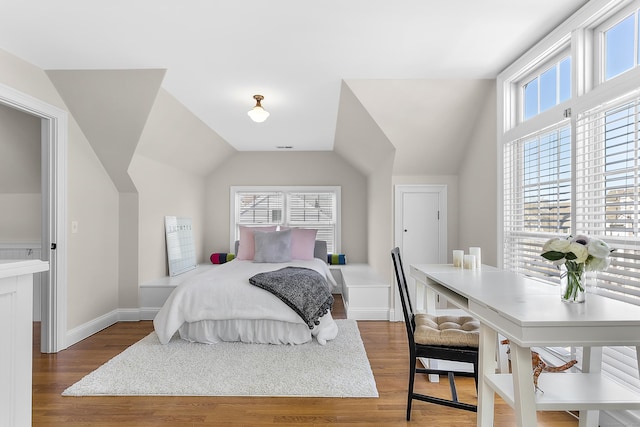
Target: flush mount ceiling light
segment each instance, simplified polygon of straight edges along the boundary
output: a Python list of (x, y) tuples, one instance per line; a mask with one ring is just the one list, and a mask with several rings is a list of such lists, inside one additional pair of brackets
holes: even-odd
[(262, 107), (261, 102), (264, 98), (262, 95), (254, 95), (253, 97), (256, 101), (256, 105), (247, 113), (252, 120), (259, 123), (264, 122), (268, 118), (270, 114)]

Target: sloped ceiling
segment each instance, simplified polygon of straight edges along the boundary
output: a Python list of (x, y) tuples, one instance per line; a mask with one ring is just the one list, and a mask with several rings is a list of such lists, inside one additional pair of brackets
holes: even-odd
[(334, 150), (363, 174), (369, 175), (386, 159), (395, 154), (395, 148), (347, 84), (343, 82), (341, 88), (335, 137)]
[(137, 148), (136, 153), (168, 165), (203, 176), (211, 172), (236, 151), (222, 138), (194, 115), (183, 105), (164, 89), (160, 89)]
[(47, 71), (48, 75), (63, 99), (117, 188), (121, 192), (135, 192), (135, 187), (127, 172), (132, 157), (135, 151), (146, 122), (165, 74), (165, 70), (65, 70)]
[(493, 79), (424, 79), (422, 80), (347, 80), (346, 83), (379, 128), (396, 150), (395, 160), (393, 173), (397, 175), (442, 175), (458, 173), (460, 164), (465, 148), (473, 136), (475, 125), (482, 108), (486, 106), (485, 100), (495, 88)]
[[(407, 0), (326, 0), (319, 2), (296, 0), (181, 1), (177, 0), (3, 0), (0, 16), (0, 47), (44, 70), (168, 70), (162, 87), (237, 150), (255, 151), (276, 150), (278, 145), (291, 145), (298, 151), (332, 150), (334, 143), (342, 80), (367, 79), (431, 79), (450, 78), (473, 79), (492, 78), (588, 0), (467, 0), (445, 1)], [(264, 107), (272, 113), (267, 122), (258, 125), (250, 121), (246, 113), (253, 104), (252, 96), (257, 93), (265, 96)], [(369, 110), (370, 101), (363, 98), (362, 104)]]

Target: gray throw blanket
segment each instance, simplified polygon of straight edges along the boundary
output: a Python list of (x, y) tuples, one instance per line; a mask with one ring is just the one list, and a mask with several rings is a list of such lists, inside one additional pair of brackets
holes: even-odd
[(310, 329), (319, 324), (319, 318), (326, 314), (333, 304), (334, 299), (326, 279), (319, 273), (311, 269), (299, 267), (286, 267), (278, 270), (256, 274), (248, 280), (251, 284), (271, 292), (291, 308), (306, 322)]

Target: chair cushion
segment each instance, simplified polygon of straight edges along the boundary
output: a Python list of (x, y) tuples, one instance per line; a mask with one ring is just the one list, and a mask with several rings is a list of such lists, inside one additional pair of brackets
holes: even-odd
[(414, 335), (414, 339), (417, 344), (421, 344), (464, 347), (479, 347), (479, 322), (475, 319), (469, 316), (437, 316), (426, 314), (417, 314), (415, 317), (416, 327)]

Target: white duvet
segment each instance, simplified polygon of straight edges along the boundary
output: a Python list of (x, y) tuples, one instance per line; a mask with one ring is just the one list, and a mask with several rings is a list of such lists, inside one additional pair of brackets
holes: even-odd
[[(248, 279), (258, 273), (277, 270), (289, 266), (306, 267), (314, 270), (326, 278), (332, 287), (337, 286), (327, 264), (318, 258), (311, 260), (297, 260), (285, 263), (256, 263), (252, 261), (234, 260), (189, 278), (176, 287), (154, 319), (154, 327), (161, 343), (166, 344), (185, 322), (190, 323), (208, 320), (271, 320), (294, 324), (306, 324), (300, 316), (277, 297), (267, 291), (250, 284)], [(327, 313), (313, 330), (309, 330), (310, 336), (315, 336), (320, 344), (325, 344), (327, 340), (335, 339), (338, 329), (330, 313)]]

